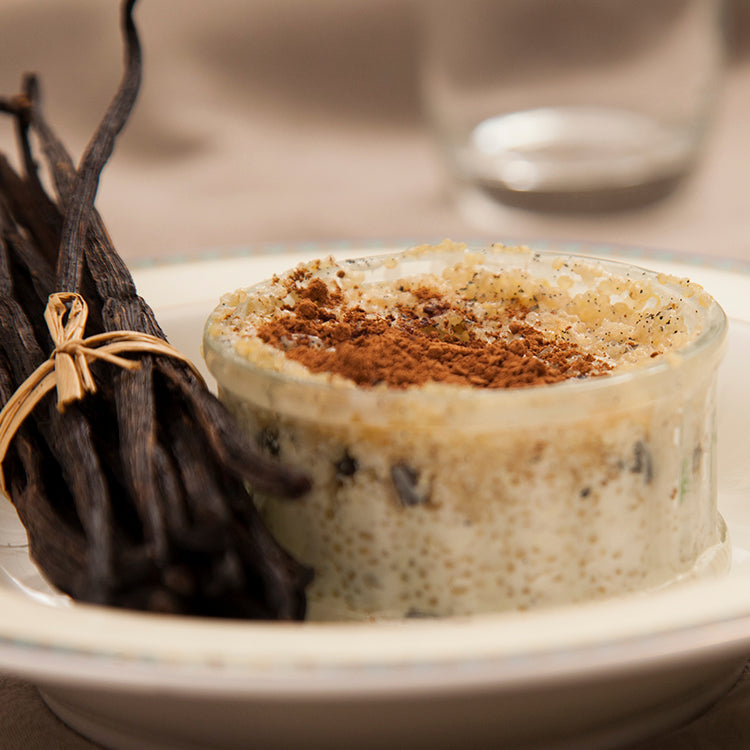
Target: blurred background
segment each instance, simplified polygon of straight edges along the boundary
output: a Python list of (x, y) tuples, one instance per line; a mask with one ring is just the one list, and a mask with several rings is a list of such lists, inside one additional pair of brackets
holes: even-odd
[[(492, 226), (481, 226), (459, 214), (447, 191), (445, 174), (424, 117), (419, 88), (419, 39), (416, 4), (407, 0), (254, 0), (141, 0), (136, 10), (146, 58), (144, 84), (136, 109), (104, 176), (97, 202), (120, 252), (126, 259), (165, 257), (248, 243), (380, 239), (563, 238), (634, 244), (736, 258), (750, 258), (750, 136), (750, 5), (747, 0), (730, 0), (726, 22), (728, 59), (706, 145), (695, 171), (670, 196), (635, 210), (581, 214), (502, 208)], [(77, 158), (101, 116), (119, 80), (121, 59), (117, 3), (111, 0), (0, 0), (0, 93), (15, 93), (22, 72), (33, 69), (41, 75), (47, 116)], [(12, 150), (11, 127), (2, 124), (0, 146)]]

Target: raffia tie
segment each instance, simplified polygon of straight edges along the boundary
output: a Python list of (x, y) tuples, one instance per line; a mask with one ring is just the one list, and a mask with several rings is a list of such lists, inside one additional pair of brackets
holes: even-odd
[(57, 410), (63, 412), (68, 404), (96, 391), (96, 385), (89, 367), (91, 361), (99, 359), (128, 370), (139, 369), (139, 362), (117, 355), (127, 352), (144, 352), (169, 356), (188, 364), (196, 375), (202, 379), (199, 373), (188, 359), (164, 340), (148, 334), (134, 331), (114, 331), (83, 338), (88, 312), (85, 300), (77, 293), (55, 293), (49, 296), (44, 316), (55, 346), (50, 358), (37, 368), (8, 400), (0, 413), (0, 489), (5, 490), (4, 476), (1, 467), (12, 439), (23, 422), (42, 398), (53, 388), (57, 388)]

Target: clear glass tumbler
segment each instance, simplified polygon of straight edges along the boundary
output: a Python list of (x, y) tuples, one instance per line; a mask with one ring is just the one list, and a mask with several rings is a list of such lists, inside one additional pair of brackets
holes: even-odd
[(494, 202), (542, 210), (609, 210), (643, 205), (669, 194), (691, 170), (705, 140), (719, 86), (725, 50), (723, 0), (438, 0), (425, 0), (421, 6), (422, 36), (422, 90), (428, 120), (435, 133), (460, 203), (469, 213)]

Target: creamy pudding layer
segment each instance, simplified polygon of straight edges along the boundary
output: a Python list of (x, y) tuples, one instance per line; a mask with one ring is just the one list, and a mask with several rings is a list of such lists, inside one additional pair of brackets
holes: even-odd
[(723, 526), (715, 505), (715, 376), (725, 331), (724, 314), (699, 286), (619, 264), (496, 246), (477, 253), (445, 242), (441, 246), (416, 248), (399, 256), (338, 263), (329, 259), (302, 266), (256, 287), (226, 295), (206, 325), (205, 354), (224, 400), (265, 451), (310, 472), (314, 489), (300, 502), (258, 497), (268, 527), (291, 552), (316, 570), (309, 597), (311, 618), (335, 618), (464, 614), (580, 601), (659, 586), (727, 563)]

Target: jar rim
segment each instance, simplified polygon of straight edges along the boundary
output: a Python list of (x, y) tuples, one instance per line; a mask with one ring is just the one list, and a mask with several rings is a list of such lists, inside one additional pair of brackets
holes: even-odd
[[(726, 314), (718, 302), (695, 283), (689, 286), (705, 295), (705, 305), (700, 305), (703, 328), (695, 338), (665, 355), (624, 370), (585, 378), (513, 388), (490, 389), (476, 386), (435, 382), (399, 389), (381, 385), (364, 388), (341, 377), (314, 377), (279, 371), (259, 365), (235, 352), (228, 342), (209, 333), (211, 317), (204, 328), (203, 351), (207, 366), (221, 388), (241, 398), (262, 400), (269, 391), (277, 390), (295, 403), (287, 409), (278, 403), (273, 407), (285, 412), (304, 408), (304, 400), (316, 405), (314, 410), (334, 422), (344, 418), (341, 410), (372, 411), (383, 415), (417, 409), (429, 420), (430, 415), (443, 419), (445, 401), (454, 402), (449, 412), (462, 411), (462, 423), (472, 422), (468, 411), (475, 412), (480, 421), (493, 415), (518, 419), (523, 411), (537, 412), (554, 405), (561, 416), (571, 412), (609, 407), (627, 408), (629, 390), (637, 390), (639, 403), (664, 397), (674, 386), (664, 382), (682, 374), (687, 379), (710, 375), (718, 364), (725, 345), (728, 326)], [(371, 256), (342, 261), (330, 268), (321, 267), (321, 275), (341, 267), (375, 273), (387, 273), (392, 264), (424, 260), (428, 265), (442, 267), (469, 254), (480, 253), (487, 261), (529, 263), (540, 261), (579, 263), (605, 270), (626, 278), (647, 278), (686, 301), (685, 286), (680, 280), (633, 264), (585, 255), (492, 245), (488, 247), (455, 246), (422, 256), (423, 248), (415, 248), (395, 254)], [(246, 288), (250, 292), (269, 284), (267, 280)]]

